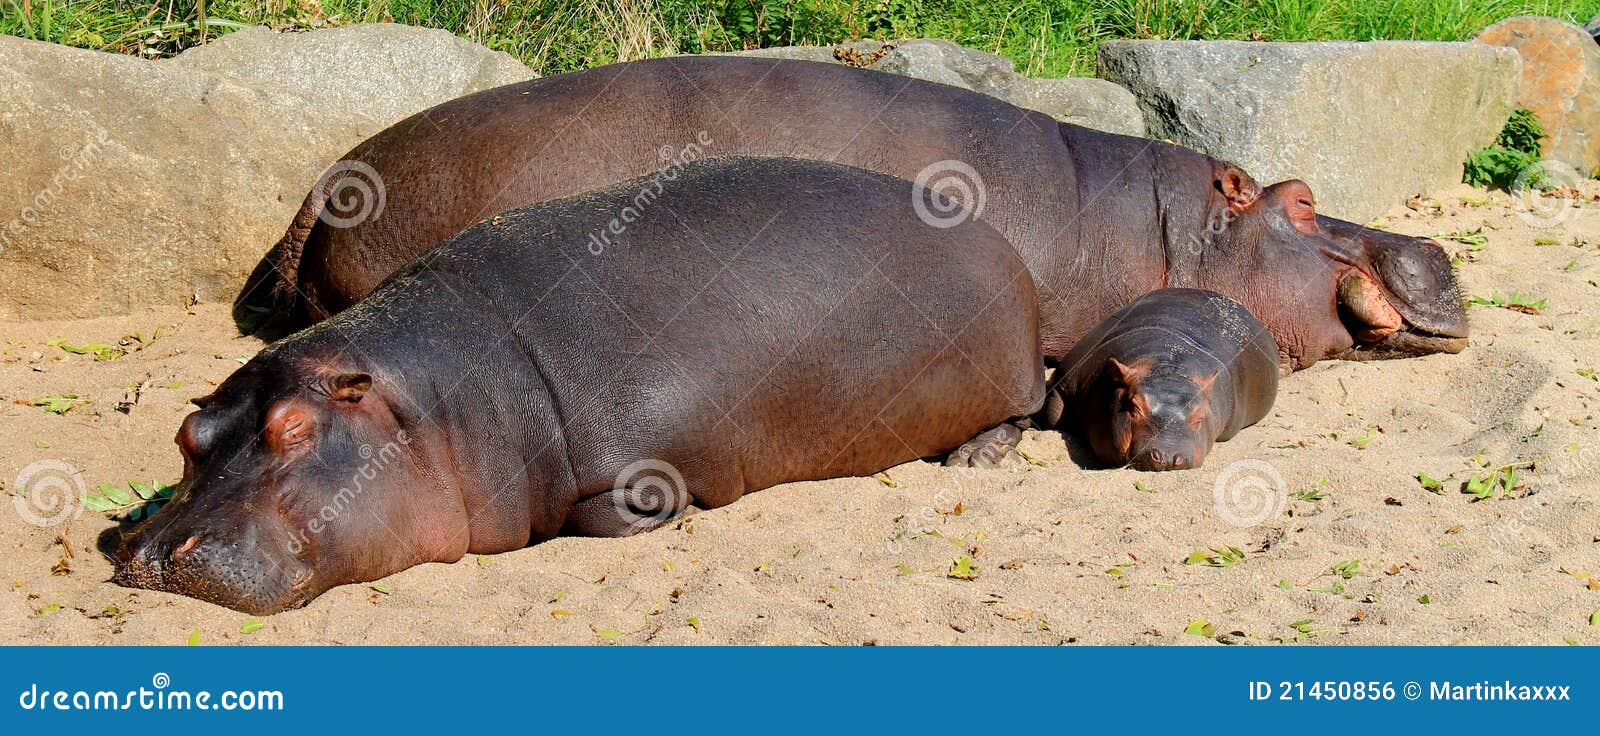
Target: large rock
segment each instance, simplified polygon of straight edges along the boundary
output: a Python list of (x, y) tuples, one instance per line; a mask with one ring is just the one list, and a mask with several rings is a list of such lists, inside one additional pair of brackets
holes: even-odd
[(1133, 95), (1115, 84), (1101, 80), (1077, 78), (1035, 79), (1016, 73), (1011, 59), (960, 46), (940, 39), (912, 39), (887, 42), (857, 41), (834, 46), (801, 46), (766, 48), (731, 53), (735, 55), (844, 64), (841, 55), (852, 65), (963, 88), (994, 96), (1023, 108), (1040, 111), (1064, 122), (1126, 135), (1145, 136), (1145, 119)]
[(1012, 85), (1007, 98), (1016, 105), (1048, 114), (1060, 121), (1111, 132), (1143, 137), (1147, 130), (1144, 116), (1133, 94), (1121, 86), (1103, 79), (1074, 77), (1050, 79), (1026, 79), (1024, 84)]
[(390, 24), (369, 24), (295, 33), (279, 33), (259, 26), (243, 29), (159, 63), (187, 70), (208, 72), (285, 86), (322, 105), (390, 123), (443, 102), (482, 90), (535, 78), (539, 75), (504, 52), (494, 51), (441, 30)]
[(946, 40), (938, 39), (914, 39), (900, 42), (867, 68), (968, 89), (1009, 100), (1012, 87), (1025, 84), (1028, 80), (1014, 72), (1014, 62), (1007, 58), (967, 48)]
[(1545, 16), (1519, 16), (1494, 24), (1480, 33), (1474, 41), (1518, 50), (1522, 60), (1522, 72), (1515, 105), (1533, 110), (1549, 137), (1544, 145), (1543, 156), (1563, 162), (1586, 174), (1600, 170), (1600, 49), (1590, 32), (1575, 25)]
[(7, 165), (0, 190), (0, 319), (85, 317), (159, 304), (180, 304), (192, 293), (204, 300), (232, 300), (246, 275), (284, 231), (307, 191), (330, 162), (386, 124), (273, 85), (259, 85), (140, 59), (0, 36), (0, 157)]
[(1112, 41), (1099, 46), (1099, 74), (1126, 87), (1138, 98), (1153, 137), (1165, 138), (1242, 165), (1264, 183), (1297, 177), (1310, 183), (1325, 214), (1365, 222), (1413, 194), (1460, 182), (1463, 161), (1471, 151), (1491, 143), (1511, 112), (1519, 65), (1515, 51), (1474, 43), (1393, 42), (1269, 43), (1214, 41)]

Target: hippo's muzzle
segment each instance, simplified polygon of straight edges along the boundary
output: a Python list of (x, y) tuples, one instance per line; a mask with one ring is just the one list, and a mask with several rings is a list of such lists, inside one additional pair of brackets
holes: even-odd
[(287, 553), (271, 550), (255, 540), (239, 541), (201, 530), (184, 529), (164, 515), (158, 515), (139, 529), (123, 536), (117, 552), (117, 569), (111, 581), (120, 585), (185, 595), (253, 614), (263, 615), (299, 607), (315, 595), (306, 589), (312, 577), (311, 569)]
[(1318, 217), (1336, 239), (1343, 235), (1345, 244), (1356, 242), (1359, 246), (1342, 247), (1330, 255), (1352, 267), (1338, 283), (1338, 300), (1341, 312), (1357, 344), (1340, 358), (1355, 360), (1369, 360), (1411, 357), (1435, 353), (1460, 353), (1468, 344), (1469, 327), (1455, 272), (1443, 247), (1436, 241), (1373, 230), (1337, 220)]

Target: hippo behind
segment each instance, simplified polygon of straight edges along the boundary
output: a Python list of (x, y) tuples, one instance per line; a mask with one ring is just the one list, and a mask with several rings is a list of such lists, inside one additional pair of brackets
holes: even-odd
[[(912, 184), (850, 167), (789, 159), (722, 159), (689, 164), (679, 171), (505, 213), (444, 243), (400, 272), (358, 306), (268, 347), (225, 381), (178, 432), (186, 473), (171, 503), (123, 540), (117, 583), (178, 592), (259, 614), (297, 607), (336, 584), (373, 580), (416, 564), (516, 549), (559, 533), (622, 535), (661, 526), (693, 503), (709, 509), (778, 483), (872, 473), (917, 458), (945, 454), (974, 465), (1015, 443), (1017, 431), (1005, 422), (1035, 413), (1043, 404), (1044, 384), (1032, 282), (1013, 248), (980, 221), (939, 229), (917, 218)], [(625, 211), (627, 222), (597, 254), (589, 246)]]
[(1053, 382), (1044, 417), (1052, 424), (1061, 423), (1089, 443), (1097, 460), (1109, 466), (1129, 465), (1138, 470), (1176, 470), (1200, 467), (1214, 442), (1227, 440), (1265, 416), (1274, 402), (1278, 381), (1277, 346), (1267, 329), (1240, 304), (1218, 293), (1193, 289), (1166, 289), (1152, 292), (1118, 311), (1098, 326), (1066, 358)]
[[(1103, 318), (1147, 291), (1170, 286), (1209, 288), (1241, 300), (1274, 331), (1286, 371), (1330, 357), (1369, 358), (1459, 351), (1466, 343), (1465, 315), (1447, 257), (1433, 241), (1392, 235), (1315, 215), (1308, 190), (1296, 182), (1263, 190), (1238, 168), (1177, 146), (1067, 125), (976, 92), (868, 70), (803, 61), (718, 57), (681, 57), (619, 64), (502, 87), (443, 104), (397, 124), (355, 148), (308, 196), (284, 238), (258, 269), (235, 314), (244, 321), (258, 317), (260, 296), (273, 292), (278, 317), (296, 325), (349, 307), (412, 256), (499, 211), (574, 194), (649, 173), (681, 155), (768, 155), (834, 161), (968, 194), (958, 211), (934, 214), (951, 222), (973, 215), (991, 224), (1024, 255), (1039, 291), (1041, 328), (1047, 358), (1056, 362)], [(383, 195), (382, 205), (352, 197), (373, 184)]]

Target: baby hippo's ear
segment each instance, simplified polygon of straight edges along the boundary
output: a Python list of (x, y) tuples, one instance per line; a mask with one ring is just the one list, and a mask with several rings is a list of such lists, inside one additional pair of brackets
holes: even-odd
[(1220, 371), (1194, 379), (1197, 389), (1196, 397), (1188, 419), (1190, 426), (1198, 429), (1208, 417), (1210, 409), (1210, 396)]
[(1148, 371), (1148, 366), (1137, 361), (1130, 364), (1122, 363), (1113, 356), (1107, 360), (1106, 375), (1119, 385), (1126, 386), (1131, 386), (1137, 383)]
[(345, 373), (332, 378), (328, 383), (328, 395), (331, 400), (353, 403), (359, 402), (371, 388), (372, 380), (370, 374), (360, 373)]

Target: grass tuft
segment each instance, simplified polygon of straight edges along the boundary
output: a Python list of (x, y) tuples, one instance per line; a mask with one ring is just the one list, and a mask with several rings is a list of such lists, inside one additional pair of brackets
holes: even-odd
[(802, 44), (828, 44), (860, 38), (936, 37), (1007, 56), (1025, 73), (1037, 76), (1093, 75), (1097, 43), (1114, 38), (1278, 40), (1282, 41), (1411, 39), (1463, 41), (1494, 22), (1523, 13), (1548, 15), (1579, 23), (1600, 12), (1600, 0), (1017, 0), (1006, 4), (975, 0), (633, 0), (319, 0), (20, 0), (0, 5), (0, 33), (94, 49), (156, 57), (172, 54), (248, 23), (300, 30), (341, 24), (388, 21), (443, 29), (513, 55), (545, 75), (645, 57)]

